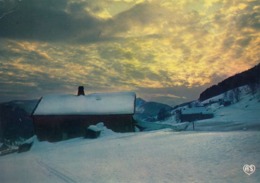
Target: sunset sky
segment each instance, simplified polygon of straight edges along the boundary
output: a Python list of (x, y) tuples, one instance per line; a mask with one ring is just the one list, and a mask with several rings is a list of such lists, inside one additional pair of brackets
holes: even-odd
[(0, 102), (18, 99), (35, 99), (47, 94), (56, 93), (76, 94), (78, 85), (83, 85), (86, 93), (124, 91), (133, 91), (137, 93), (137, 97), (141, 97), (147, 100), (157, 101), (173, 105), (198, 98), (200, 93), (208, 87), (221, 81), (230, 76), (254, 66), (260, 62), (260, 0), (255, 0), (0, 0)]

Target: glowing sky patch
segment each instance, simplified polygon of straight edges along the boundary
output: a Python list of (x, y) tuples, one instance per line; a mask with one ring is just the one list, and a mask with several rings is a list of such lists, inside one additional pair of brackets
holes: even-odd
[(209, 86), (239, 72), (243, 71), (259, 63), (260, 23), (260, 5), (258, 0), (239, 0), (235, 1), (215, 0), (185, 0), (181, 1), (149, 0), (82, 0), (78, 1), (72, 0), (57, 1), (51, 0), (42, 1), (36, 0), (9, 1), (1, 1), (0, 16), (0, 66), (1, 100), (5, 100), (20, 97), (24, 98), (37, 97), (53, 92), (74, 93), (78, 85), (84, 85), (88, 92), (134, 90), (139, 96), (172, 104), (197, 98), (198, 94)]

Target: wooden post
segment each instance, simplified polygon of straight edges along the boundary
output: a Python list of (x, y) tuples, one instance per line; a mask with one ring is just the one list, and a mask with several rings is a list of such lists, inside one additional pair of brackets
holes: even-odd
[(193, 130), (195, 130), (195, 128), (194, 121), (192, 121), (193, 126)]

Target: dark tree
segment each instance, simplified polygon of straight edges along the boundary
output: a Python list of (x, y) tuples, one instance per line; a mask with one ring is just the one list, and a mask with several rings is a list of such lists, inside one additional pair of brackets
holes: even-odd
[(157, 115), (157, 119), (160, 120), (164, 120), (169, 117), (171, 116), (171, 115), (170, 111), (163, 107), (164, 108), (161, 108)]

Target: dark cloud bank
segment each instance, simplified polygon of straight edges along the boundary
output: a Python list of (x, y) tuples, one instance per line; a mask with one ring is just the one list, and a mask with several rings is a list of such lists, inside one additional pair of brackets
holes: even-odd
[(91, 41), (97, 39), (99, 34), (98, 30), (101, 25), (102, 21), (95, 18), (87, 13), (82, 11), (80, 4), (74, 3), (70, 4), (65, 0), (43, 0), (23, 0), (17, 2), (11, 6), (7, 6), (0, 9), (0, 14), (2, 17), (0, 20), (0, 37), (5, 38), (21, 39), (43, 41), (59, 41), (63, 40), (76, 39), (83, 34), (86, 40)]

